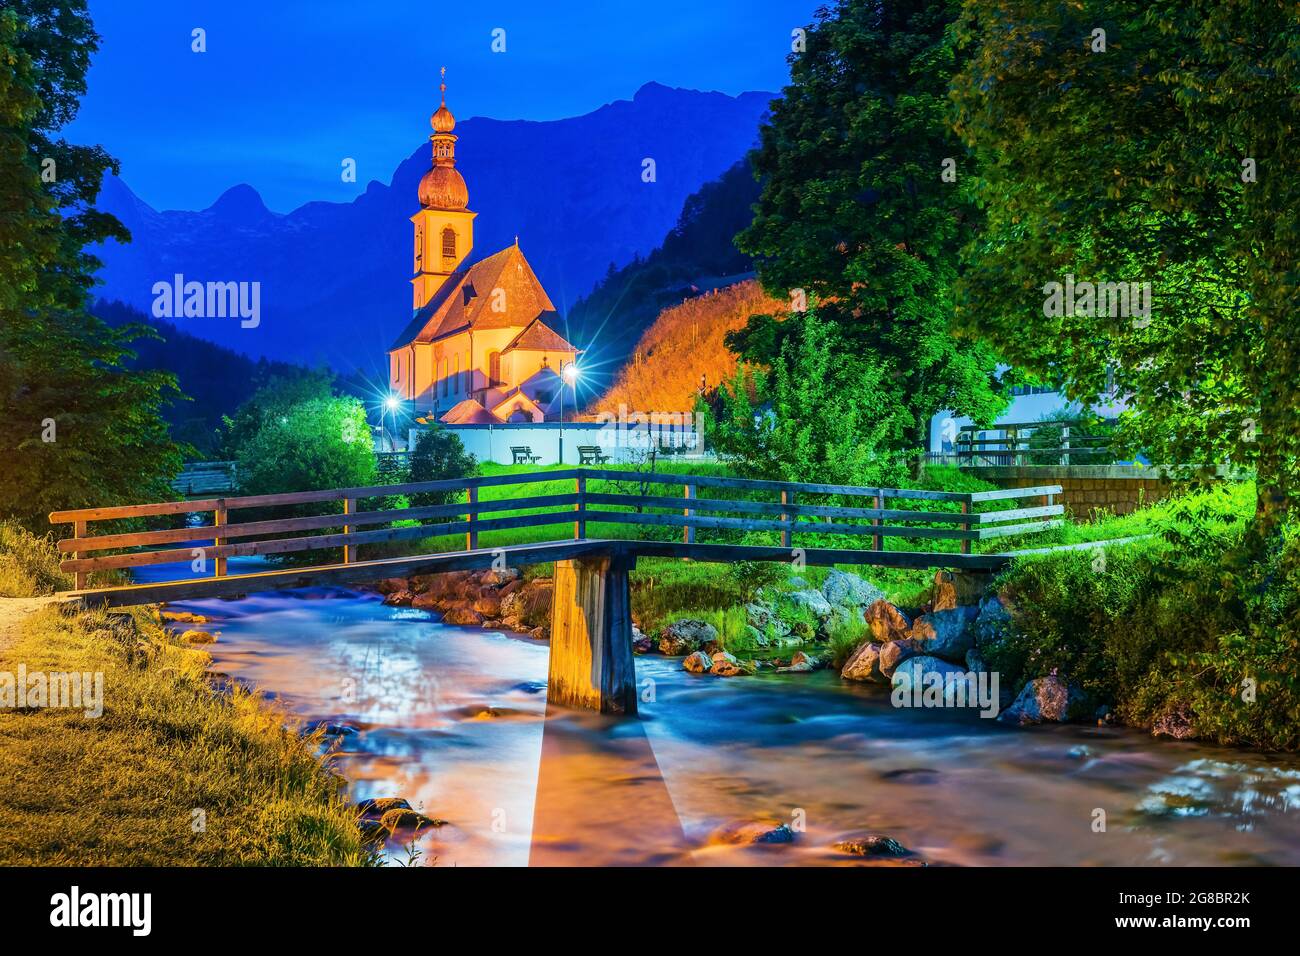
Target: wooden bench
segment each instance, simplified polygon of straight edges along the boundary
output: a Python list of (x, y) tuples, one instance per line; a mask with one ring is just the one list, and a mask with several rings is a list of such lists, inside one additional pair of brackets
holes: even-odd
[(524, 464), (534, 464), (540, 461), (540, 456), (534, 455), (530, 446), (512, 446), (510, 448), (513, 458), (513, 464), (517, 465)]
[(602, 454), (602, 448), (599, 446), (578, 446), (578, 450), (580, 457), (579, 465), (598, 464), (604, 464), (610, 460), (610, 456), (606, 454)]

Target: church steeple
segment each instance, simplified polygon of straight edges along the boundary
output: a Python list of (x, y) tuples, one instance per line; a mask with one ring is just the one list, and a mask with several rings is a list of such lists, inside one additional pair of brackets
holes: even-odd
[(432, 166), (420, 180), (418, 195), (421, 210), (412, 217), (415, 230), (415, 251), (413, 308), (417, 310), (425, 305), (450, 274), (472, 249), (472, 220), (476, 214), (468, 210), (468, 192), (464, 179), (455, 168), (455, 118), (446, 104), (446, 67), (441, 67), (441, 104), (431, 117)]

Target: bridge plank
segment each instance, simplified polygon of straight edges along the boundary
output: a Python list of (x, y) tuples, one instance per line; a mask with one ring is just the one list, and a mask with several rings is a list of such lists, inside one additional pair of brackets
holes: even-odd
[[(533, 497), (526, 499), (503, 499), (481, 500), (472, 507), (467, 503), (463, 503), (363, 512), (348, 515), (330, 514), (249, 522), (221, 526), (222, 539), (250, 537), (258, 535), (356, 525), (384, 523), (397, 520), (412, 520), (463, 515), (472, 510), (476, 513), (483, 513), (575, 504), (578, 500), (576, 493)], [(63, 539), (57, 544), (62, 552), (102, 550), (166, 543), (194, 542), (211, 536), (216, 526), (203, 525), (176, 529)]]
[[(782, 547), (586, 539), (430, 554), (306, 568), (290, 568), (244, 574), (61, 592), (59, 597), (99, 606), (128, 606), (211, 597), (236, 597), (264, 590), (299, 588), (330, 584), (362, 584), (393, 577), (488, 568), (498, 561), (512, 567), (597, 555), (619, 555), (634, 560), (639, 557), (672, 557), (715, 563), (742, 561), (791, 561), (796, 553)], [(856, 565), (915, 568), (943, 567), (973, 570), (997, 570), (1013, 558), (1010, 554), (965, 555), (949, 552), (911, 552), (813, 548), (797, 550), (804, 562), (815, 566)]]
[[(865, 508), (756, 501), (740, 499), (692, 498), (691, 509), (699, 511), (732, 511), (778, 515), (783, 514), (849, 518), (964, 523), (968, 517), (958, 512), (927, 512), (892, 509)], [(587, 501), (591, 503), (646, 507), (679, 508), (682, 499), (668, 496), (647, 496), (595, 493), (588, 492)]]
[(1063, 488), (1059, 485), (1049, 485), (1023, 488), (1001, 489), (970, 493), (969, 497), (973, 503), (987, 501), (1061, 494)]

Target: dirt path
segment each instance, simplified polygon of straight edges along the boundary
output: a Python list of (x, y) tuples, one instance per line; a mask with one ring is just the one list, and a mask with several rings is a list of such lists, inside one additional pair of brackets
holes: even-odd
[(2, 656), (9, 645), (17, 640), (23, 621), (31, 614), (55, 600), (52, 596), (33, 598), (0, 598), (0, 656)]

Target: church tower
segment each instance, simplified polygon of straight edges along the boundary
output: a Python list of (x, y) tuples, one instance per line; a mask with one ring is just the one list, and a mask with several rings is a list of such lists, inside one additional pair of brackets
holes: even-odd
[(448, 277), (469, 254), (473, 244), (472, 222), (477, 213), (467, 210), (468, 192), (463, 178), (455, 168), (455, 119), (445, 102), (445, 67), (442, 67), (441, 105), (431, 116), (432, 167), (421, 179), (418, 193), (421, 209), (411, 218), (414, 228), (413, 309), (417, 311), (427, 304)]

